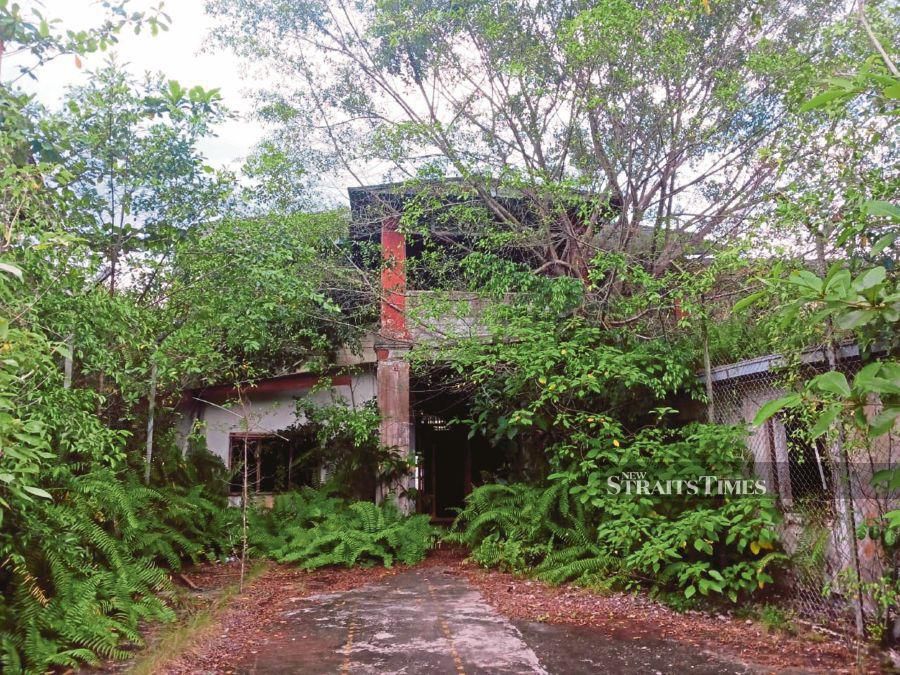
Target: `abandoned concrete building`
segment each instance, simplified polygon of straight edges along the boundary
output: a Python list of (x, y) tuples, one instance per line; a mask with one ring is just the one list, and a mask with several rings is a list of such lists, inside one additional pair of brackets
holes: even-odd
[[(356, 408), (375, 401), (380, 415), (380, 442), (405, 457), (415, 457), (415, 468), (392, 485), (374, 486), (378, 500), (393, 492), (403, 508), (430, 514), (435, 521), (450, 521), (474, 485), (502, 465), (502, 453), (483, 438), (449, 421), (464, 414), (466, 402), (447, 389), (413, 375), (407, 355), (414, 344), (434, 339), (433, 326), (409, 319), (418, 298), (428, 291), (407, 279), (407, 260), (419, 253), (415, 239), (399, 233), (397, 212), (402, 211), (404, 195), (395, 185), (349, 189), (352, 236), (371, 242), (381, 254), (381, 284), (379, 326), (365, 337), (355, 353), (343, 348), (334, 357), (333, 370), (324, 374), (292, 373), (260, 381), (245, 393), (244, 410), (234, 404), (235, 390), (227, 385), (190, 392), (183, 406), (182, 432), (186, 434), (198, 420), (208, 448), (233, 468), (246, 439), (251, 446), (254, 493), (269, 494), (321, 480), (325, 467), (294, 467), (295, 448), (280, 441), (278, 431), (305, 422), (297, 411), (296, 400), (306, 398), (322, 405), (337, 401)], [(751, 432), (747, 439), (754, 471), (777, 495), (779, 507), (785, 515), (782, 537), (789, 553), (810, 551), (809, 588), (820, 587), (822, 579), (833, 580), (847, 567), (857, 567), (864, 578), (877, 578), (885, 561), (870, 541), (855, 538), (856, 525), (887, 506), (870, 493), (871, 467), (895, 463), (899, 448), (897, 436), (888, 433), (865, 461), (850, 464), (851, 495), (835, 491), (835, 468), (825, 447), (803, 442), (794, 422), (777, 417)], [(784, 393), (777, 375), (780, 357), (772, 355), (715, 368), (711, 372), (716, 422), (749, 424), (761, 406)], [(442, 330), (458, 335), (477, 332), (477, 297), (461, 298), (473, 311), (443, 317)], [(854, 346), (847, 346), (838, 356), (851, 370), (860, 358)], [(809, 367), (821, 366), (822, 354), (811, 352)], [(821, 605), (820, 594), (809, 598), (810, 604)], [(385, 201), (392, 208), (383, 216)], [(232, 485), (235, 495), (240, 487), (237, 482)]]
[[(302, 413), (297, 414), (297, 400), (305, 398), (321, 405), (338, 402), (357, 408), (376, 400), (381, 419), (380, 434), (382, 445), (395, 449), (399, 456), (416, 457), (415, 468), (397, 484), (376, 486), (375, 499), (383, 499), (390, 491), (405, 509), (428, 513), (437, 521), (451, 519), (481, 473), (494, 468), (499, 461), (497, 453), (479, 435), (470, 439), (466, 430), (447, 423), (459, 413), (460, 402), (445, 392), (430, 390), (427, 383), (411, 381), (410, 365), (405, 357), (415, 342), (433, 337), (426, 326), (408, 321), (408, 309), (425, 289), (409, 288), (405, 261), (416, 245), (399, 233), (397, 216), (375, 216), (387, 202), (395, 214), (402, 206), (403, 197), (394, 185), (349, 189), (352, 237), (376, 244), (382, 255), (380, 325), (366, 335), (356, 350), (339, 349), (328, 374), (292, 373), (259, 381), (242, 393), (243, 405), (235, 404), (236, 388), (229, 386), (214, 386), (187, 392), (181, 406), (180, 435), (185, 439), (193, 428), (203, 434), (207, 448), (229, 467), (237, 466), (245, 438), (250, 444), (251, 489), (262, 496), (314, 482), (324, 477), (327, 467), (297, 470), (292, 459), (296, 449), (280, 441), (280, 431), (306, 422)], [(452, 331), (472, 330), (464, 318), (453, 320)], [(232, 481), (232, 494), (240, 494), (238, 479)], [(405, 500), (406, 493), (415, 495), (415, 500)]]

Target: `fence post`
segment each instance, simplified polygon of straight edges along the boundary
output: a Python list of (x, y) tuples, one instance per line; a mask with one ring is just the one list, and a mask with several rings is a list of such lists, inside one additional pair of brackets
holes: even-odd
[(74, 334), (70, 334), (65, 338), (66, 352), (64, 359), (64, 378), (63, 389), (70, 389), (72, 385), (73, 369)]
[[(842, 424), (839, 416), (832, 424), (829, 435), (835, 439), (828, 446), (832, 461), (832, 472), (834, 481), (836, 505), (839, 511), (838, 517), (843, 519), (847, 533), (850, 558), (857, 588), (856, 596), (852, 601), (854, 612), (856, 633), (858, 637), (865, 637), (865, 628), (859, 559), (856, 538), (856, 526), (850, 482), (849, 468)], [(838, 360), (834, 342), (832, 322), (828, 318), (826, 325), (825, 353), (829, 371), (838, 371)], [(817, 271), (823, 279), (827, 273), (827, 268), (825, 250), (826, 232), (819, 232), (815, 238), (817, 261)]]
[(710, 424), (715, 422), (715, 411), (714, 390), (711, 371), (711, 363), (709, 349), (709, 343), (705, 319), (702, 327), (703, 340), (704, 373), (706, 393), (708, 401), (707, 406), (707, 420)]
[(157, 388), (157, 363), (155, 359), (151, 361), (150, 386), (148, 397), (148, 412), (145, 453), (144, 482), (149, 485), (150, 482), (153, 451), (155, 416), (155, 408)]

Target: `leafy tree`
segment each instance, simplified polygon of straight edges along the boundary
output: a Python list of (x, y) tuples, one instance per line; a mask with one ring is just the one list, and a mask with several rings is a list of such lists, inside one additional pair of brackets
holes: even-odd
[[(139, 87), (114, 60), (92, 75), (88, 84), (71, 90), (64, 103), (60, 124), (66, 131), (57, 144), (62, 163), (73, 177), (67, 186), (74, 194), (66, 224), (104, 258), (102, 277), (113, 294), (122, 276), (139, 298), (145, 298), (159, 278), (155, 263), (172, 257), (175, 242), (187, 236), (189, 230), (217, 217), (230, 190), (229, 179), (206, 164), (196, 145), (212, 132), (212, 126), (225, 116), (217, 90), (205, 91), (201, 86), (186, 89), (174, 81), (165, 82), (161, 75), (151, 76)], [(136, 264), (129, 264), (129, 255), (134, 256)]]
[[(90, 305), (98, 295), (89, 291), (96, 267), (83, 243), (61, 225), (72, 211), (72, 173), (60, 164), (62, 147), (54, 139), (63, 129), (5, 81), (0, 86), (0, 214), (4, 239), (0, 248), (0, 512), (0, 664), (5, 672), (41, 672), (124, 655), (123, 646), (140, 642), (138, 627), (143, 620), (172, 618), (172, 612), (156, 594), (167, 587), (167, 576), (158, 563), (178, 565), (182, 559), (216, 554), (228, 545), (225, 524), (211, 500), (202, 494), (169, 490), (164, 494), (137, 485), (124, 464), (129, 430), (109, 427), (96, 413), (103, 396), (92, 388), (75, 386), (59, 361), (71, 355), (54, 308), (69, 300), (82, 312), (98, 308), (126, 312), (126, 305)], [(113, 6), (114, 18), (98, 31), (58, 34), (39, 14), (33, 23), (16, 6), (0, 2), (0, 55), (32, 56), (32, 67), (64, 53), (83, 53), (108, 45), (122, 28), (144, 24), (144, 13), (124, 14), (124, 2)], [(206, 517), (208, 527), (191, 529), (184, 526)]]
[[(297, 87), (265, 92), (267, 103), (293, 128), (302, 123), (338, 156), (341, 169), (357, 176), (360, 166), (392, 166), (397, 177), (460, 177), (467, 197), (483, 206), (482, 224), (498, 227), (535, 254), (535, 266), (551, 273), (584, 277), (597, 249), (626, 253), (657, 275), (688, 251), (708, 249), (708, 240), (736, 234), (763, 202), (766, 187), (778, 168), (767, 154), (769, 145), (792, 137), (790, 109), (800, 98), (813, 61), (829, 57), (816, 33), (835, 13), (834, 3), (720, 2), (710, 13), (695, 2), (510, 3), (472, 2), (451, 4), (415, 0), (359, 6), (341, 1), (307, 4), (213, 0), (207, 6), (223, 20), (214, 37), (250, 61), (265, 63)], [(501, 196), (511, 191), (523, 197), (528, 205), (516, 211)], [(598, 289), (619, 288), (614, 273)]]
[[(861, 523), (847, 505), (851, 496), (847, 466), (856, 457), (872, 463), (871, 449), (878, 438), (895, 431), (900, 411), (900, 364), (897, 360), (897, 327), (900, 322), (900, 297), (897, 274), (897, 228), (900, 212), (895, 203), (898, 193), (896, 180), (885, 172), (885, 160), (895, 159), (896, 101), (900, 94), (900, 72), (873, 30), (863, 2), (858, 5), (859, 20), (876, 54), (866, 59), (851, 76), (828, 78), (825, 89), (805, 104), (803, 109), (830, 119), (835, 129), (846, 130), (829, 138), (829, 153), (853, 158), (852, 166), (832, 172), (806, 192), (799, 188), (800, 208), (786, 211), (814, 232), (817, 251), (816, 270), (799, 269), (785, 278), (777, 275), (764, 280), (767, 288), (739, 302), (740, 310), (786, 286), (787, 303), (776, 311), (785, 324), (809, 323), (822, 327), (829, 370), (797, 385), (796, 390), (763, 406), (753, 422), (759, 424), (785, 409), (799, 409), (812, 421), (808, 434), (811, 439), (827, 437), (846, 526), (861, 538), (870, 537), (882, 544), (890, 571), (877, 581), (861, 579), (858, 563), (846, 571), (845, 585), (858, 596), (856, 616), (858, 634), (868, 629), (876, 635), (886, 636), (900, 592), (896, 561), (900, 539), (900, 511), (879, 505), (880, 512)], [(841, 369), (834, 346), (843, 338), (852, 338), (860, 348), (864, 366), (849, 380)], [(889, 467), (873, 475), (875, 494), (889, 504), (899, 485), (897, 468)], [(876, 621), (863, 625), (862, 594), (869, 596), (877, 610)], [(804, 207), (825, 208), (830, 217), (804, 218)]]
[(315, 214), (275, 214), (250, 218), (232, 217), (210, 225), (202, 235), (178, 248), (174, 263), (174, 273), (159, 322), (167, 337), (161, 345), (174, 380), (180, 385), (216, 377), (245, 382), (268, 374), (293, 372), (301, 366), (321, 367), (327, 364), (335, 346), (354, 342), (363, 325), (353, 311), (346, 312), (341, 304), (349, 297), (367, 298), (366, 279), (342, 262), (344, 254), (339, 242), (346, 232), (346, 222), (341, 213), (327, 212)]

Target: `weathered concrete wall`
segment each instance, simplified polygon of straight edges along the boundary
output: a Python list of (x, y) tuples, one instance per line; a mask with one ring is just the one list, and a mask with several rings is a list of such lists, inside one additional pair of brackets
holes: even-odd
[(349, 405), (360, 406), (376, 397), (375, 374), (372, 370), (351, 376), (348, 383), (313, 392), (306, 388), (265, 393), (254, 393), (252, 388), (245, 394), (246, 404), (242, 406), (226, 401), (194, 402), (185, 408), (180, 423), (179, 433), (183, 439), (189, 431), (193, 421), (190, 413), (197, 415), (204, 425), (207, 448), (229, 465), (230, 435), (247, 432), (264, 434), (274, 432), (304, 421), (304, 417), (296, 414), (296, 400), (306, 397), (319, 405), (326, 405), (332, 402), (332, 396), (342, 399)]
[(406, 326), (412, 341), (417, 344), (432, 344), (436, 345), (461, 339), (488, 339), (491, 335), (484, 322), (484, 312), (495, 301), (475, 293), (420, 290), (409, 290), (407, 294), (406, 303), (407, 311)]

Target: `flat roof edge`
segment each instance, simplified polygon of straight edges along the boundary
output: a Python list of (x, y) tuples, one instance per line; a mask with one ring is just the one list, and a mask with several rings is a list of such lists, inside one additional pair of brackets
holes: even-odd
[[(711, 368), (711, 378), (714, 383), (727, 381), (771, 371), (786, 364), (786, 360), (782, 354), (771, 354)], [(825, 347), (817, 347), (803, 352), (800, 358), (801, 364), (814, 365), (828, 361)], [(838, 358), (842, 360), (859, 357), (860, 353), (859, 346), (854, 343), (842, 344), (836, 349)]]

